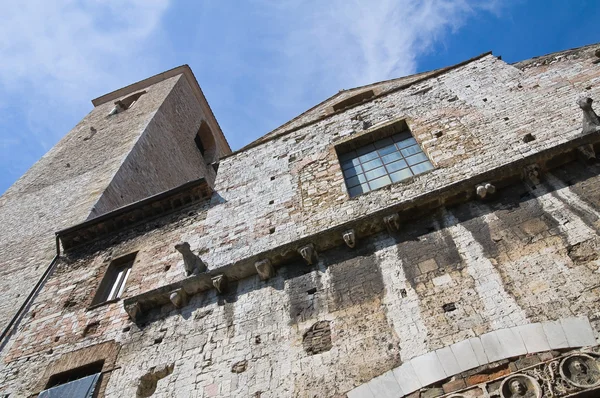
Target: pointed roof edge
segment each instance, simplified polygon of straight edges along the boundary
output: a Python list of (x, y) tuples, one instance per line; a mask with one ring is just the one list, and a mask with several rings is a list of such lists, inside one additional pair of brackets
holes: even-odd
[[(291, 128), (285, 130), (285, 126), (289, 125), (303, 116), (319, 107), (338, 96), (349, 91), (357, 91), (381, 84), (403, 79), (413, 76), (425, 75), (423, 77), (373, 96), (364, 102), (370, 102), (374, 100), (390, 94), (394, 92), (402, 90), (431, 78), (439, 76), (447, 72), (475, 61), (492, 54), (492, 51), (488, 51), (472, 58), (450, 66), (392, 79), (385, 80), (341, 91), (329, 97), (290, 120), (243, 147), (223, 157), (223, 159), (252, 148), (264, 143), (283, 136), (308, 126), (317, 122), (346, 111), (349, 109), (362, 104), (363, 102), (349, 106), (343, 109), (319, 116), (314, 119)], [(281, 132), (274, 134), (279, 129), (284, 129)]]
[(154, 75), (103, 95), (92, 100), (92, 104), (96, 107), (107, 102), (111, 101), (168, 79), (175, 76), (182, 75), (186, 78), (195, 96), (202, 105), (206, 106), (210, 114), (209, 117), (213, 119), (218, 129), (223, 141), (227, 146), (231, 154), (231, 147), (224, 134), (213, 111), (204, 94), (193, 72), (187, 63), (166, 71)]

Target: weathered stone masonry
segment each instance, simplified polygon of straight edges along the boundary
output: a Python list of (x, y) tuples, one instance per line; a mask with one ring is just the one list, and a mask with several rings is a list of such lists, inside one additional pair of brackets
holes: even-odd
[[(341, 93), (248, 147), (221, 159), (216, 176), (202, 163), (201, 179), (176, 193), (166, 193), (114, 213), (59, 233), (65, 252), (4, 350), (0, 374), (0, 391), (16, 396), (34, 396), (43, 389), (54, 368), (74, 352), (88, 352), (89, 361), (104, 359), (101, 393), (106, 396), (281, 397), (287, 396), (428, 397), (450, 394), (472, 397), (510, 396), (511, 386), (547, 396), (564, 396), (597, 387), (600, 276), (599, 272), (600, 168), (587, 154), (600, 146), (600, 139), (594, 131), (583, 132), (580, 97), (599, 98), (600, 65), (594, 63), (596, 45), (508, 65), (489, 53), (451, 68), (373, 85), (374, 97), (343, 110), (332, 112), (333, 103), (351, 97), (352, 92)], [(349, 199), (334, 146), (403, 118), (435, 169), (402, 182)], [(138, 253), (120, 300), (91, 308), (92, 299), (111, 260), (132, 252)], [(188, 148), (184, 133), (176, 139), (185, 159), (195, 156), (193, 138), (199, 123), (184, 106), (168, 113), (141, 145), (159, 145), (161, 125), (189, 116)], [(209, 269), (186, 277), (183, 256), (175, 247), (184, 241)], [(153, 163), (158, 181), (171, 179), (185, 162), (168, 161), (169, 171)], [(113, 198), (130, 178), (124, 173), (104, 195)], [(575, 358), (589, 368), (589, 377), (574, 369)], [(171, 92), (185, 98), (187, 88)], [(583, 349), (587, 356), (569, 357)]]

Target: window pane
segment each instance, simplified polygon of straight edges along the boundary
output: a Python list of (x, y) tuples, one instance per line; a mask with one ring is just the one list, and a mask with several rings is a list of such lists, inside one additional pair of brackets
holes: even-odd
[(383, 162), (386, 164), (391, 163), (402, 158), (401, 154), (399, 152), (395, 152), (393, 153), (392, 153), (382, 157)]
[(371, 180), (375, 179), (382, 176), (386, 174), (386, 171), (384, 167), (380, 167), (380, 168), (375, 169), (365, 173), (366, 178), (370, 181)]
[(403, 160), (399, 160), (399, 161), (386, 165), (386, 169), (387, 169), (389, 173), (391, 173), (404, 168), (408, 167), (407, 163)]
[(381, 159), (377, 158), (375, 159), (365, 163), (362, 165), (363, 169), (365, 172), (374, 168), (382, 166), (382, 164)]
[(347, 178), (348, 178), (356, 175), (362, 172), (362, 170), (360, 166), (354, 166), (354, 167), (344, 170), (343, 173), (346, 179)]
[(356, 196), (363, 193), (367, 192), (370, 190), (367, 184), (363, 184), (363, 185), (356, 186), (348, 189), (349, 195), (352, 197)]
[(375, 148), (373, 144), (368, 144), (356, 150), (357, 155), (359, 156), (364, 155), (375, 150)]
[(360, 164), (360, 161), (356, 158), (344, 162), (342, 163), (341, 164), (342, 169), (344, 170), (349, 168)]
[(411, 138), (411, 134), (408, 132), (404, 132), (396, 134), (392, 137), (392, 138), (394, 142), (398, 142)]
[(350, 151), (350, 152), (343, 154), (339, 156), (340, 162), (344, 162), (353, 158), (357, 157), (356, 152), (354, 151)]
[(391, 184), (391, 182), (390, 177), (386, 176), (384, 176), (369, 182), (369, 184), (372, 190)]
[(425, 154), (421, 152), (415, 155), (406, 158), (407, 163), (412, 166), (413, 165), (424, 161), (428, 159), (427, 158)]
[(100, 375), (100, 373), (88, 376), (56, 386), (41, 392), (38, 396), (40, 398), (61, 398), (72, 397), (91, 398), (93, 395), (97, 385)]
[(397, 143), (397, 145), (399, 148), (403, 148), (416, 144), (416, 140), (413, 138), (409, 138)]
[(401, 150), (402, 155), (403, 155), (406, 157), (413, 155), (417, 153), (422, 152), (420, 147), (418, 146), (420, 145), (414, 145)]
[(363, 163), (364, 163), (370, 160), (374, 159), (378, 157), (377, 152), (378, 151), (373, 151), (359, 157), (360, 161)]
[(390, 173), (391, 180), (394, 182), (398, 182), (403, 180), (412, 176), (411, 170), (407, 168), (394, 173)]
[(378, 150), (380, 156), (381, 156), (394, 152), (398, 151), (397, 147), (395, 145), (391, 145), (389, 146), (388, 146)]
[(367, 181), (363, 174), (358, 174), (357, 176), (349, 178), (346, 181), (348, 187), (352, 187), (363, 183), (366, 183)]
[(375, 142), (374, 145), (377, 148), (383, 148), (394, 144), (391, 138), (385, 138)]
[(125, 272), (121, 282), (120, 285), (120, 287), (118, 293), (116, 297), (117, 298), (121, 297), (125, 287), (125, 285), (131, 270), (131, 268), (127, 268), (126, 272)]
[(411, 167), (415, 175), (416, 174), (422, 173), (424, 172), (433, 169), (433, 168), (432, 164), (428, 161), (412, 166)]
[(115, 298), (117, 293), (117, 289), (119, 288), (119, 282), (120, 282), (123, 275), (123, 269), (121, 269), (117, 274), (117, 276), (111, 281), (112, 285), (110, 288), (110, 293), (108, 293), (108, 298), (107, 296), (106, 301), (111, 300)]

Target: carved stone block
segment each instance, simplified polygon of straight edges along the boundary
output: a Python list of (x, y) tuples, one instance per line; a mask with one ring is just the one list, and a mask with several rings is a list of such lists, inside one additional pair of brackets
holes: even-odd
[(387, 230), (391, 233), (399, 230), (400, 228), (400, 216), (397, 214), (391, 214), (393, 215), (385, 216), (383, 219), (384, 223), (386, 226)]
[(183, 242), (175, 245), (175, 249), (181, 253), (183, 257), (185, 274), (186, 276), (195, 275), (205, 272), (207, 268), (201, 259), (190, 250), (190, 246), (188, 242)]
[(523, 397), (538, 398), (542, 398), (542, 393), (540, 385), (534, 378), (524, 374), (515, 374), (505, 379), (502, 383), (500, 389), (501, 398)]
[(175, 308), (181, 308), (187, 304), (188, 298), (187, 293), (181, 288), (171, 292), (169, 297)]
[(345, 231), (342, 236), (344, 241), (348, 247), (353, 248), (355, 247), (356, 243), (356, 235), (354, 229), (350, 229), (350, 230)]
[(536, 164), (532, 164), (527, 166), (523, 169), (523, 177), (524, 179), (529, 181), (534, 185), (539, 185), (540, 183), (540, 170), (538, 165)]
[(594, 148), (593, 148), (592, 144), (586, 144), (588, 145), (583, 145), (577, 148), (577, 153), (580, 159), (587, 163), (594, 162), (597, 160)]
[(477, 196), (481, 199), (485, 198), (486, 196), (494, 194), (496, 190), (495, 186), (490, 183), (485, 183), (478, 185), (476, 188), (476, 192)]
[(596, 132), (600, 131), (600, 120), (599, 118), (592, 108), (593, 99), (587, 97), (583, 97), (578, 99), (577, 103), (583, 111), (583, 126), (582, 130), (583, 134), (587, 134)]
[(261, 280), (266, 280), (274, 276), (275, 272), (271, 262), (269, 259), (265, 259), (258, 261), (255, 263), (255, 267), (259, 276)]
[(317, 253), (315, 249), (313, 244), (309, 244), (304, 246), (303, 246), (298, 249), (298, 253), (299, 253), (308, 265), (313, 265), (318, 259)]
[(137, 321), (142, 314), (141, 307), (138, 302), (125, 306), (125, 310), (128, 314), (131, 320), (135, 322)]
[(212, 278), (212, 283), (215, 288), (218, 292), (220, 294), (224, 293), (226, 291), (227, 287), (227, 276), (223, 274), (220, 274), (213, 277)]

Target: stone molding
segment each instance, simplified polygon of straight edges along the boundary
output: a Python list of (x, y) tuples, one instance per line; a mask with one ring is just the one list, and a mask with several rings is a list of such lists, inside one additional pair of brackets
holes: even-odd
[(533, 323), (497, 330), (409, 359), (399, 366), (348, 392), (348, 398), (370, 398), (401, 397), (440, 381), (477, 367), (512, 357), (558, 349), (587, 347), (597, 345), (595, 334), (587, 317), (572, 317), (553, 321)]

